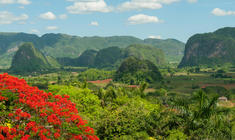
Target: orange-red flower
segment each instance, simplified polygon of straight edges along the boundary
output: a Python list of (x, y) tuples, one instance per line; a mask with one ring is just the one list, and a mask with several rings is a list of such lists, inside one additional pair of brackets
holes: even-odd
[[(9, 128), (5, 126), (0, 126), (0, 140), (11, 140), (16, 137), (22, 140), (32, 139), (32, 137), (39, 137), (44, 140), (52, 139), (56, 139), (60, 137), (63, 132), (63, 136), (66, 136), (65, 139), (79, 139), (98, 140), (98, 137), (94, 135), (94, 130), (87, 126), (87, 122), (81, 118), (78, 114), (78, 110), (76, 109), (76, 105), (69, 100), (69, 96), (65, 95), (64, 96), (58, 95), (54, 95), (51, 93), (47, 93), (41, 90), (36, 87), (32, 87), (27, 84), (25, 80), (14, 77), (5, 73), (0, 75), (0, 91), (5, 90), (10, 91), (9, 94), (13, 94), (19, 97), (12, 101), (16, 104), (12, 112), (8, 114), (6, 119), (11, 119), (13, 128)], [(79, 131), (75, 134), (71, 134), (71, 131), (65, 129), (61, 129), (63, 124), (70, 125), (66, 128), (77, 127)], [(5, 97), (0, 93), (0, 102), (9, 100)]]

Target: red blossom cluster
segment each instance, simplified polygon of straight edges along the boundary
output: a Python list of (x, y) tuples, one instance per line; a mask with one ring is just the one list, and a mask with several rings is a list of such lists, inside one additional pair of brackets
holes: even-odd
[(21, 140), (36, 139), (48, 140), (51, 139), (61, 139), (92, 140), (98, 140), (98, 137), (94, 135), (94, 130), (88, 126), (86, 121), (81, 118), (78, 114), (78, 110), (76, 109), (76, 105), (69, 100), (69, 96), (54, 95), (51, 93), (47, 93), (41, 90), (36, 87), (32, 87), (27, 84), (25, 80), (16, 78), (5, 73), (6, 74), (0, 74), (0, 103), (7, 102), (11, 98), (4, 97), (1, 93), (1, 91), (8, 91), (8, 94), (13, 94), (18, 97), (12, 101), (10, 101), (15, 103), (14, 109), (12, 109), (12, 112), (7, 115), (6, 119), (10, 119), (10, 125), (12, 126), (1, 125), (5, 123), (0, 120), (0, 136), (0, 140), (4, 140), (21, 139)]

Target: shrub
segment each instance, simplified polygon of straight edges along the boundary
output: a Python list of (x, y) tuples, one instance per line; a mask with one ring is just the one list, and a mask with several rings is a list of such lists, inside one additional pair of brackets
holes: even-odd
[(94, 130), (88, 126), (86, 120), (83, 120), (78, 114), (78, 110), (76, 109), (76, 105), (69, 100), (70, 97), (66, 95), (54, 95), (40, 90), (36, 87), (32, 87), (27, 84), (24, 80), (11, 76), (7, 74), (0, 74), (0, 110), (1, 114), (0, 123), (0, 139), (8, 139), (6, 140), (19, 139), (23, 140), (32, 139), (41, 139), (45, 140), (54, 139), (81, 139), (95, 140), (99, 138), (94, 135)]

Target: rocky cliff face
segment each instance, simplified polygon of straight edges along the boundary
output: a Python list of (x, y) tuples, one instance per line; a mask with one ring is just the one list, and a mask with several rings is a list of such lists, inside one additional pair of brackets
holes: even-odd
[(208, 66), (219, 65), (223, 65), (227, 63), (233, 64), (234, 66), (235, 62), (235, 28), (226, 27), (228, 28), (223, 28), (216, 31), (212, 33), (201, 34), (197, 34), (193, 36), (187, 41), (185, 49), (184, 56), (179, 66), (179, 67), (194, 66), (204, 65)]

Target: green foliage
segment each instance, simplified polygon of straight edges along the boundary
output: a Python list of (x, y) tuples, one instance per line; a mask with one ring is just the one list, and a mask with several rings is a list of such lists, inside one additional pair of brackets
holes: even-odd
[[(49, 92), (55, 93), (60, 95), (64, 95), (66, 94), (70, 96), (72, 102), (74, 102), (77, 106), (78, 110), (81, 114), (79, 115), (86, 117), (84, 118), (92, 120), (94, 121), (99, 118), (100, 114), (101, 113), (103, 109), (100, 106), (101, 103), (98, 97), (92, 93), (92, 91), (86, 88), (85, 89), (73, 87), (72, 86), (54, 85), (50, 85), (48, 89)], [(94, 125), (96, 124), (91, 124)]]
[(212, 96), (224, 96), (228, 98), (230, 98), (230, 93), (226, 88), (218, 86), (209, 86), (205, 88), (202, 90), (206, 92), (206, 93), (211, 95)]
[[(141, 134), (140, 133), (144, 131), (146, 127), (145, 119), (152, 110), (156, 110), (160, 107), (157, 105), (153, 105), (140, 98), (131, 98), (123, 97), (119, 98), (119, 96), (114, 102), (113, 108), (114, 106), (115, 108), (115, 103), (119, 103), (116, 109), (114, 110), (112, 109), (108, 112), (104, 113), (104, 116), (102, 116), (102, 119), (98, 125), (97, 132), (97, 133), (101, 134), (100, 137), (102, 139), (109, 139), (123, 137), (121, 138), (129, 136), (130, 138), (144, 137), (146, 138), (146, 132)], [(122, 104), (119, 104), (121, 100)]]
[(227, 75), (225, 71), (221, 69), (217, 70), (214, 74), (211, 74), (211, 77), (218, 78), (232, 78), (232, 77)]
[[(217, 98), (225, 94), (225, 92), (232, 96), (233, 90), (228, 91), (221, 88), (216, 89), (209, 87), (193, 94), (185, 94), (177, 92), (173, 92), (168, 86), (161, 86), (150, 93), (146, 92), (154, 85), (159, 83), (153, 83), (139, 82), (140, 85), (133, 88), (129, 88), (120, 83), (113, 82), (102, 88), (97, 87), (93, 90), (89, 89), (86, 82), (79, 82), (78, 77), (86, 77), (96, 80), (100, 78), (102, 79), (112, 73), (111, 71), (107, 71), (94, 69), (90, 69), (87, 71), (75, 73), (62, 72), (59, 74), (53, 74), (53, 76), (46, 75), (46, 76), (31, 77), (32, 83), (47, 83), (46, 78), (52, 79), (48, 81), (61, 81), (59, 85), (49, 85), (48, 91), (57, 94), (63, 95), (66, 93), (70, 95), (70, 99), (75, 102), (82, 117), (89, 121), (90, 125), (95, 128), (96, 132), (100, 139), (114, 139), (132, 140), (139, 139), (143, 140), (166, 139), (230, 139), (234, 131), (234, 123), (233, 125), (234, 114), (227, 109), (217, 105)], [(169, 77), (170, 81), (165, 84), (171, 84), (174, 80), (182, 86), (188, 82), (189, 89), (194, 82), (196, 85), (207, 78), (212, 79), (208, 74), (198, 78), (202, 81), (197, 81), (196, 77), (184, 76), (178, 76), (179, 70), (175, 69), (175, 77)], [(144, 66), (137, 67), (133, 65), (136, 68), (147, 68)], [(77, 130), (71, 128), (71, 131), (76, 132)], [(126, 67), (129, 71), (133, 67), (131, 67)], [(85, 79), (83, 78), (79, 80), (83, 81)], [(166, 73), (169, 69), (165, 69)], [(185, 81), (185, 79), (189, 79), (189, 81)], [(204, 71), (202, 68), (200, 72)], [(130, 61), (128, 64), (132, 64)], [(183, 80), (183, 84), (180, 80)], [(36, 82), (38, 80), (41, 82)]]
[(230, 139), (231, 135), (231, 121), (232, 120), (227, 117), (226, 117), (229, 111), (228, 109), (218, 108), (217, 103), (218, 97), (209, 98), (206, 94), (206, 93), (201, 90), (194, 94), (194, 95), (190, 100), (190, 102), (185, 99), (179, 99), (173, 103), (175, 103), (175, 109), (177, 109), (178, 114), (176, 114), (176, 115), (178, 119), (174, 121), (173, 125), (174, 125), (175, 128), (179, 128), (177, 127), (183, 128), (183, 132), (190, 138), (201, 139), (211, 139), (215, 138), (220, 139)]
[(1, 102), (0, 105), (0, 116), (1, 116), (0, 120), (0, 124), (5, 122), (1, 119), (8, 118), (8, 114), (11, 113), (14, 108), (13, 109), (14, 104), (13, 100), (14, 102), (17, 98), (18, 100), (18, 98), (17, 94), (13, 93), (10, 93), (12, 92), (6, 90), (2, 90), (1, 92), (1, 96), (8, 98), (8, 100), (4, 102)]
[(79, 81), (94, 81), (99, 80), (112, 79), (114, 74), (114, 72), (113, 71), (109, 71), (94, 69), (87, 69), (89, 70), (79, 73), (78, 78)]
[(134, 84), (139, 84), (143, 82), (150, 82), (148, 83), (158, 82), (162, 80), (162, 78), (161, 74), (156, 66), (151, 62), (147, 60), (141, 60), (134, 57), (130, 57), (123, 61), (123, 62), (117, 71), (115, 76), (115, 80), (120, 81), (125, 83)]
[(169, 132), (168, 130), (169, 136), (168, 135), (167, 140), (187, 140), (187, 136), (182, 132), (178, 130), (170, 130)]
[(234, 36), (235, 28), (230, 28), (226, 27), (228, 28), (223, 28), (218, 30), (213, 33), (199, 34), (197, 34), (191, 37), (188, 41), (185, 48), (185, 54), (179, 66), (179, 67), (194, 66), (204, 65), (209, 66), (224, 65), (230, 63), (230, 64), (235, 65), (235, 58), (234, 54), (235, 50), (235, 41)]

